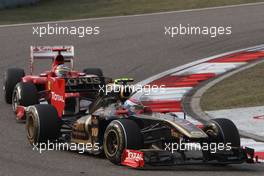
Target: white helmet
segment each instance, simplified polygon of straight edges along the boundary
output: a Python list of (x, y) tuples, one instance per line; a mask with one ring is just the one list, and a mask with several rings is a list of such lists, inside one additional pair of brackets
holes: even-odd
[(60, 66), (59, 64), (55, 70), (55, 72), (56, 76), (61, 77), (66, 77), (70, 71), (70, 68), (62, 64)]

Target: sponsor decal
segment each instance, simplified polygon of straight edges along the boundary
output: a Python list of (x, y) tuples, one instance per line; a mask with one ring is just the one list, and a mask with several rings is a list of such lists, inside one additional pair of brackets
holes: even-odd
[(136, 150), (130, 150), (126, 149), (126, 151), (125, 149), (123, 155), (122, 159), (123, 157), (121, 164), (132, 167), (136, 168), (141, 167), (145, 166), (144, 165), (144, 153)]
[(63, 79), (52, 79), (48, 80), (52, 83), (51, 90), (51, 104), (57, 109), (58, 115), (60, 118), (62, 115), (64, 110), (65, 104), (65, 80)]
[(139, 152), (135, 152), (128, 150), (127, 149), (128, 154), (127, 159), (136, 161), (140, 161), (143, 160), (143, 153)]
[(56, 92), (51, 92), (52, 96), (52, 100), (57, 101), (64, 103), (65, 102), (63, 96), (60, 95), (55, 93)]
[(66, 79), (66, 86), (74, 86), (88, 84), (100, 84), (101, 82), (99, 77), (83, 77), (81, 78), (70, 78)]

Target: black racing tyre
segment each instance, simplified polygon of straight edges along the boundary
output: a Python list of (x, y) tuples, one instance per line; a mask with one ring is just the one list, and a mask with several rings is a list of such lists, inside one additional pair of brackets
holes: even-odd
[(99, 68), (87, 68), (83, 70), (83, 73), (90, 75), (91, 73), (91, 75), (95, 75), (99, 77), (103, 77), (103, 71)]
[(143, 138), (139, 127), (135, 121), (128, 119), (120, 119), (118, 120), (114, 120), (108, 125), (104, 134), (104, 142), (103, 144), (104, 152), (107, 158), (113, 163), (118, 165), (121, 163), (121, 159), (124, 149), (136, 149), (134, 150), (141, 149), (143, 146)]
[(225, 144), (230, 143), (232, 147), (240, 147), (241, 145), (240, 137), (239, 132), (237, 128), (233, 122), (231, 120), (222, 118), (218, 118), (216, 119), (212, 119), (211, 122), (216, 125), (218, 129), (218, 133), (220, 138), (219, 137), (219, 142), (223, 142)]
[(57, 114), (57, 110), (52, 105), (46, 104), (38, 104), (40, 105), (29, 106), (26, 121), (26, 128), (27, 136), (28, 140), (31, 145), (37, 145), (41, 143), (46, 143), (49, 141), (53, 141), (59, 138), (60, 136), (61, 121), (58, 116)]
[(17, 105), (21, 105), (26, 107), (32, 105), (39, 104), (38, 93), (36, 86), (32, 83), (28, 82), (20, 82), (15, 86), (12, 97), (12, 104), (13, 110), (15, 113)]
[(17, 68), (9, 68), (4, 74), (4, 78), (3, 87), (4, 95), (6, 103), (11, 104), (12, 102), (12, 97), (13, 91), (17, 83), (21, 81), (21, 80), (25, 75), (25, 73), (23, 69)]

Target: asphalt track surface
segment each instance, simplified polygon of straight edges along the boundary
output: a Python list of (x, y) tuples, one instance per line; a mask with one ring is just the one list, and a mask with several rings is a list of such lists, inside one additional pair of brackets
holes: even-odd
[[(102, 19), (68, 23), (66, 24), (71, 26), (98, 25), (101, 29), (101, 34), (98, 36), (82, 38), (74, 37), (56, 36), (52, 36), (41, 38), (32, 35), (32, 26), (4, 27), (0, 28), (0, 67), (2, 73), (7, 68), (13, 66), (28, 68), (29, 48), (30, 45), (47, 45), (70, 44), (75, 46), (76, 56), (76, 68), (81, 69), (85, 67), (100, 67), (104, 70), (105, 74), (112, 77), (125, 76), (133, 77), (138, 81), (142, 80), (148, 77), (171, 68), (199, 59), (228, 51), (249, 47), (263, 43), (264, 35), (264, 5), (239, 7), (197, 11), (192, 12), (163, 14), (133, 17), (127, 17)], [(32, 150), (26, 139), (24, 125), (15, 122), (15, 117), (11, 110), (10, 106), (5, 104), (2, 97), (0, 103), (1, 120), (0, 127), (0, 175), (36, 175), (40, 176), (49, 175), (124, 175), (153, 175), (151, 176), (160, 175), (198, 175), (231, 175), (235, 176), (252, 175), (263, 175), (264, 171), (264, 165), (233, 165), (225, 167), (217, 166), (183, 166), (174, 168), (170, 168), (151, 170), (137, 170), (131, 169), (121, 166), (115, 166), (105, 159), (87, 155), (78, 154), (73, 152), (59, 151), (45, 152), (41, 154)], [(177, 25), (181, 23), (185, 24), (214, 26), (215, 25), (227, 26), (231, 25), (233, 28), (231, 36), (215, 38), (196, 36), (177, 37), (172, 39), (164, 35), (164, 25)], [(1, 90), (1, 98), (3, 94)]]

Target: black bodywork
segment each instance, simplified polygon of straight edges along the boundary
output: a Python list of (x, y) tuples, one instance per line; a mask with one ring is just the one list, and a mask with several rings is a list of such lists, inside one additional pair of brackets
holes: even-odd
[[(179, 165), (202, 164), (227, 164), (254, 163), (254, 150), (249, 148), (242, 148), (240, 145), (240, 137), (237, 129), (231, 120), (224, 119), (215, 119), (205, 123), (199, 127), (185, 119), (180, 118), (176, 115), (172, 113), (163, 114), (161, 113), (153, 113), (146, 107), (139, 105), (135, 105), (131, 106), (124, 102), (129, 98), (120, 95), (120, 93), (112, 92), (112, 93), (100, 95), (90, 106), (89, 111), (79, 114), (61, 119), (60, 131), (60, 135), (51, 139), (62, 142), (71, 143), (91, 144), (91, 146), (97, 146), (87, 152), (97, 155), (100, 154), (105, 154), (108, 159), (115, 164), (122, 164), (138, 168), (143, 166), (166, 166)], [(222, 150), (213, 151), (200, 149), (196, 151), (184, 150), (176, 150), (172, 152), (167, 146), (170, 144), (187, 145), (195, 143), (200, 145), (207, 144), (209, 145), (213, 143), (219, 144), (221, 143), (226, 144), (230, 143), (230, 148), (228, 151), (225, 146)], [(131, 149), (135, 151), (132, 155), (128, 157), (125, 152)], [(136, 159), (132, 157), (135, 153)], [(45, 134), (45, 129), (41, 129)], [(145, 164), (139, 164), (140, 162)]]

